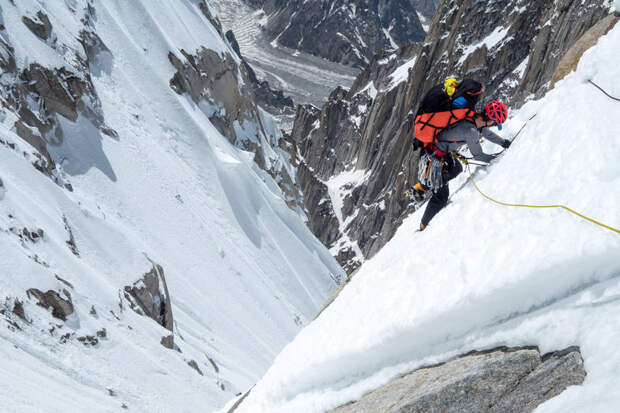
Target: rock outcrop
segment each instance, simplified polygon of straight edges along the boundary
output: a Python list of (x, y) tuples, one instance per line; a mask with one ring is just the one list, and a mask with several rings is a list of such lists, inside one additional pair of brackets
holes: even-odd
[[(37, 305), (46, 308), (52, 308), (52, 316), (61, 320), (66, 321), (67, 317), (73, 313), (74, 309), (70, 293), (65, 289), (62, 290), (63, 298), (58, 292), (51, 290), (44, 292), (34, 288), (32, 288), (27, 290), (27, 294), (30, 299), (31, 296), (37, 299)], [(20, 317), (23, 318), (23, 308), (20, 303), (21, 313)]]
[[(152, 270), (144, 274), (143, 278), (135, 282), (133, 285), (124, 287), (124, 295), (131, 308), (139, 314), (149, 317), (172, 333), (174, 328), (174, 324), (170, 296), (165, 279), (164, 270), (159, 264), (153, 264)], [(162, 345), (170, 349), (174, 348), (174, 343), (173, 334), (162, 338)]]
[(579, 349), (574, 347), (562, 351), (541, 356), (537, 348), (520, 348), (512, 349), (502, 348), (484, 352), (475, 352), (437, 366), (419, 369), (384, 386), (364, 396), (360, 400), (332, 410), (333, 413), (372, 413), (380, 411), (387, 413), (448, 412), (471, 413), (475, 412), (502, 413), (524, 413), (533, 411), (537, 406), (561, 393), (569, 386), (582, 384), (586, 375), (582, 358)]
[(406, 42), (423, 40), (425, 33), (418, 14), (418, 9), (427, 18), (431, 18), (436, 5), (433, 0), (421, 1), (399, 0), (395, 1), (373, 0), (356, 1), (346, 0), (326, 1), (322, 0), (302, 1), (265, 0), (261, 1), (249, 0), (250, 5), (263, 8), (268, 19), (264, 28), (269, 37), (283, 46), (296, 50), (300, 50), (332, 61), (363, 68), (378, 50), (393, 49)]
[[(325, 192), (325, 183), (332, 186), (330, 190), (331, 197), (321, 204), (321, 218), (331, 215), (337, 218), (340, 235), (334, 241), (333, 228), (312, 224), (316, 212), (310, 211), (310, 225), (317, 236), (341, 258), (341, 264), (350, 272), (363, 260), (372, 256), (389, 241), (402, 221), (412, 210), (403, 192), (415, 179), (419, 153), (412, 148), (413, 115), (420, 100), (429, 88), (451, 75), (479, 79), (485, 87), (481, 102), (492, 97), (504, 100), (514, 110), (527, 100), (543, 95), (562, 56), (588, 29), (609, 14), (608, 4), (602, 0), (589, 1), (586, 5), (576, 1), (538, 1), (526, 7), (519, 7), (519, 0), (504, 0), (490, 3), (470, 0), (456, 1), (442, 1), (424, 43), (403, 46), (393, 53), (380, 52), (359, 76), (350, 91), (336, 90), (321, 110), (305, 106), (298, 109), (291, 137), (299, 149), (301, 161), (312, 174), (298, 170), (298, 183), (304, 190), (304, 200), (320, 199)], [(314, 177), (319, 183), (314, 185), (310, 182)], [(324, 209), (334, 208), (331, 213)]]
[[(83, 11), (83, 27), (75, 44), (65, 44), (53, 34), (53, 25), (48, 16), (40, 10), (34, 16), (22, 16), (22, 22), (36, 36), (61, 55), (68, 57), (63, 67), (48, 67), (36, 62), (30, 63), (24, 67), (18, 66), (10, 35), (3, 35), (0, 41), (0, 67), (4, 73), (0, 85), (0, 101), (3, 107), (16, 115), (13, 127), (21, 138), (33, 147), (35, 158), (32, 164), (60, 185), (72, 189), (65, 176), (65, 171), (70, 175), (84, 172), (84, 167), (90, 167), (92, 160), (71, 158), (63, 149), (63, 144), (68, 140), (77, 139), (69, 126), (63, 124), (63, 119), (73, 122), (85, 122), (91, 124), (97, 139), (102, 139), (100, 134), (115, 137), (117, 132), (106, 126), (99, 98), (91, 78), (91, 71), (99, 53), (92, 47), (95, 38), (104, 49), (105, 46), (94, 32), (91, 22), (93, 10), (88, 8)], [(103, 166), (102, 170), (112, 179), (116, 179), (113, 172)], [(0, 33), (7, 30), (1, 26)]]

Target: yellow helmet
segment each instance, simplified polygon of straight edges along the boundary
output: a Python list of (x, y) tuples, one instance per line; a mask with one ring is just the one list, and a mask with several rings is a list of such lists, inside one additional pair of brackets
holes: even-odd
[(449, 78), (445, 80), (444, 85), (444, 89), (449, 96), (452, 96), (455, 92), (459, 85), (458, 81), (454, 78)]

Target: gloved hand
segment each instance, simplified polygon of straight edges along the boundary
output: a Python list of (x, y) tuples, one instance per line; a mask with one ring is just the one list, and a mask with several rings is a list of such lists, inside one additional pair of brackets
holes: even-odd
[(501, 144), (502, 147), (506, 149), (510, 147), (511, 143), (511, 141), (509, 140), (504, 140)]
[(453, 101), (453, 106), (457, 108), (463, 108), (466, 106), (467, 102), (466, 98), (462, 96), (457, 98)]

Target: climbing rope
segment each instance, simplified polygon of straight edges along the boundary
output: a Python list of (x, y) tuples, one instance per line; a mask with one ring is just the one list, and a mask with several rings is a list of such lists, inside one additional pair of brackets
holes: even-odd
[(497, 204), (504, 206), (513, 207), (534, 208), (541, 209), (560, 208), (565, 210), (580, 217), (597, 225), (605, 228), (620, 234), (620, 230), (604, 224), (575, 211), (572, 209), (563, 205), (536, 205), (516, 204), (508, 203), (496, 200), (482, 192), (476, 183), (474, 179), (469, 165), (469, 161), (463, 157), (459, 155), (455, 154), (455, 157), (465, 164), (467, 168), (471, 182), (472, 182), (476, 190), (485, 198)]
[(591, 80), (588, 81), (597, 88), (607, 96), (612, 99), (616, 101), (620, 101), (620, 99), (615, 97), (610, 94), (597, 84)]

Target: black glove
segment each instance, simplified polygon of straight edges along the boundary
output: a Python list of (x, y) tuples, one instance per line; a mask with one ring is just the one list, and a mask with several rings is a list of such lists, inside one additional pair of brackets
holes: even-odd
[(502, 147), (506, 149), (510, 147), (511, 143), (511, 141), (509, 140), (504, 140), (501, 144)]

